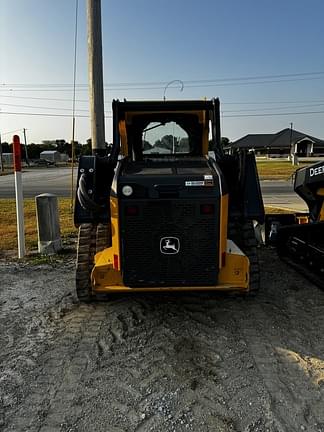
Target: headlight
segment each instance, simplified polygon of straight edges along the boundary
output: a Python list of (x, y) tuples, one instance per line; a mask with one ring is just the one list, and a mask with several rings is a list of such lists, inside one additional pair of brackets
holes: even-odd
[(132, 195), (133, 191), (133, 188), (131, 186), (127, 185), (125, 185), (124, 187), (123, 185), (122, 191), (123, 195), (127, 196), (127, 197), (131, 195)]

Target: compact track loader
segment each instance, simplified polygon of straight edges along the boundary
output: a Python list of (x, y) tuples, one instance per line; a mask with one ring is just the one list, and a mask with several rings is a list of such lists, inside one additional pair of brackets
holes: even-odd
[(294, 187), (295, 192), (304, 200), (308, 207), (309, 211), (307, 214), (285, 214), (287, 215), (273, 214), (266, 217), (266, 230), (269, 234), (269, 242), (277, 247), (278, 254), (306, 276), (322, 288), (324, 288), (324, 162), (318, 162), (309, 166), (298, 169), (295, 174)]
[(113, 101), (113, 144), (104, 153), (81, 157), (78, 170), (78, 184), (75, 211), (75, 223), (79, 228), (76, 274), (76, 290), (80, 301), (89, 301), (98, 293), (149, 291), (231, 290), (254, 294), (259, 288), (259, 268), (253, 222), (264, 223), (264, 209), (254, 155), (245, 151), (239, 151), (233, 155), (225, 155), (221, 143), (220, 130), (219, 99), (214, 99), (207, 101)]

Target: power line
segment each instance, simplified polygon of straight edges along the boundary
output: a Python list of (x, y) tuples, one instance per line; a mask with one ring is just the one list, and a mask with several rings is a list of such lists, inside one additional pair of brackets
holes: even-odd
[[(220, 83), (208, 84), (186, 85), (186, 88), (210, 88), (217, 87), (240, 86), (245, 86), (267, 84), (284, 83), (301, 81), (310, 80), (318, 80), (323, 78), (314, 77), (314, 78), (305, 79), (303, 78), (298, 79), (282, 80), (273, 80), (253, 82), (228, 82)], [(70, 93), (73, 91), (72, 88), (40, 88), (37, 87), (33, 88), (28, 89), (24, 88), (12, 89), (14, 88), (6, 89), (0, 89), (0, 91), (7, 91), (32, 92), (53, 92)], [(130, 87), (116, 88), (104, 86), (104, 91), (122, 91), (139, 91), (158, 90), (162, 90), (165, 88), (162, 86), (148, 87)], [(77, 88), (76, 91), (79, 92), (86, 92), (89, 90), (86, 88)], [(172, 86), (168, 87), (175, 89), (178, 87)]]
[(324, 113), (324, 111), (305, 111), (303, 112), (298, 112), (278, 113), (263, 113), (255, 114), (227, 115), (222, 116), (224, 117), (231, 118), (250, 117), (263, 117), (270, 116), (268, 117), (274, 116), (278, 116), (297, 115), (303, 115), (316, 114), (320, 114)]
[[(324, 78), (316, 76), (317, 77), (284, 79), (276, 79), (270, 80), (266, 79), (261, 81), (252, 81), (252, 78), (246, 78), (241, 80), (233, 78), (231, 79), (225, 79), (221, 82), (214, 81), (210, 80), (208, 85), (207, 81), (200, 84), (186, 84), (185, 88), (203, 88), (216, 87), (239, 86), (282, 83), (302, 81), (321, 80)], [(42, 87), (38, 85), (34, 85), (28, 88), (13, 86), (13, 88), (0, 88), (0, 91), (12, 91), (27, 92), (31, 91), (46, 92), (72, 92), (72, 86), (60, 85)], [(116, 88), (111, 85), (110, 86), (104, 85), (104, 91), (113, 91), (155, 90), (161, 90), (165, 88), (165, 86), (159, 85), (153, 87), (145, 84), (145, 87), (120, 86), (120, 88)], [(80, 92), (89, 90), (83, 85), (79, 85), (76, 91)], [(169, 88), (176, 88), (172, 86)]]
[[(324, 75), (324, 71), (316, 71), (314, 72), (295, 73), (289, 74), (271, 74), (267, 75), (247, 76), (224, 78), (201, 79), (197, 80), (181, 80), (185, 84), (197, 84), (208, 83), (234, 81), (255, 80), (266, 79), (299, 77), (303, 77), (317, 75)], [(119, 87), (123, 86), (127, 87), (140, 86), (164, 86), (168, 83), (165, 81), (157, 81), (153, 82), (148, 81), (144, 82), (131, 82), (111, 83), (104, 85), (111, 87)], [(40, 83), (36, 86), (41, 87), (72, 87), (72, 84), (66, 83), (61, 84), (57, 83)], [(35, 84), (20, 83), (14, 84), (8, 83), (4, 83), (3, 86), (18, 87), (35, 87)], [(77, 84), (78, 87), (88, 87), (88, 84)]]
[[(21, 115), (30, 116), (49, 117), (64, 117), (71, 118), (72, 116), (72, 114), (66, 114), (46, 113), (33, 113), (27, 112), (29, 113), (23, 112), (14, 112), (0, 111), (0, 116), (1, 114), (10, 115)], [(76, 117), (83, 118), (88, 118), (91, 116), (87, 115), (76, 115)], [(105, 118), (112, 118), (112, 116), (108, 116), (105, 116)]]
[[(324, 111), (304, 111), (302, 112), (298, 112), (276, 113), (270, 113), (248, 114), (227, 115), (223, 115), (223, 117), (232, 118), (249, 117), (276, 116), (299, 115), (320, 114), (324, 113)], [(46, 113), (42, 113), (10, 112), (0, 111), (0, 114), (11, 115), (23, 115), (28, 116), (51, 117), (67, 117), (71, 119), (72, 115), (64, 114)], [(76, 115), (76, 117), (83, 118), (89, 118), (89, 115)], [(105, 118), (112, 118), (112, 115), (105, 115)]]
[[(0, 95), (1, 98), (10, 98), (23, 99), (42, 100), (61, 101), (65, 101), (71, 103), (71, 99), (69, 98), (55, 98), (37, 97), (23, 96), (5, 95)], [(87, 99), (80, 100), (76, 99), (76, 102), (82, 102), (87, 103), (90, 101)]]
[[(315, 99), (310, 100), (306, 100), (286, 101), (288, 100), (280, 101), (249, 101), (241, 102), (243, 101), (233, 102), (226, 102), (222, 101), (221, 105), (253, 105), (288, 104), (311, 103), (319, 103), (324, 102), (324, 99)], [(35, 100), (58, 101), (65, 101), (71, 103), (71, 98), (59, 98), (37, 97), (24, 96), (4, 95), (0, 95), (0, 98), (9, 98), (20, 99)], [(76, 99), (76, 102), (89, 103), (89, 99)], [(146, 98), (136, 98), (136, 100), (149, 100)], [(193, 99), (190, 97), (184, 97), (181, 99)], [(107, 100), (106, 103), (111, 103), (113, 100)], [(15, 106), (20, 106), (19, 104)]]
[[(63, 111), (67, 111), (71, 112), (71, 109), (69, 108), (65, 108), (49, 107), (45, 107), (29, 105), (15, 104), (2, 103), (0, 104), (5, 106), (20, 107), (24, 108), (43, 109), (47, 109)], [(88, 112), (90, 111), (86, 109), (77, 109), (77, 111)]]
[[(1, 103), (1, 105), (13, 107), (25, 108), (38, 109), (43, 109), (59, 111), (72, 111), (68, 108), (61, 108), (45, 106), (37, 106), (31, 105), (15, 104)], [(256, 109), (252, 109), (230, 110), (222, 110), (223, 113), (247, 112), (257, 111), (261, 110), (258, 108)], [(300, 108), (304, 108), (318, 106), (323, 106), (324, 104), (324, 100), (323, 103), (320, 103), (304, 105), (294, 106), (295, 109)], [(289, 109), (293, 108), (290, 106), (286, 107), (275, 106), (277, 107), (270, 107), (266, 109), (271, 110), (278, 110)], [(87, 109), (76, 109), (76, 111), (81, 112), (87, 112), (88, 114), (89, 110)], [(105, 112), (108, 113), (113, 113), (111, 112), (113, 111), (109, 110)]]
[[(324, 103), (320, 103), (318, 104), (314, 104), (302, 105), (291, 107), (293, 106), (283, 107), (278, 106), (274, 107), (269, 107), (265, 109), (269, 110), (282, 110), (294, 108), (295, 109), (313, 107), (319, 106), (323, 106), (324, 104)], [(250, 109), (232, 110), (224, 110), (221, 112), (226, 113), (245, 112), (259, 111), (261, 109), (259, 108), (255, 109)]]
[(10, 131), (8, 131), (0, 134), (3, 135), (1, 136), (12, 134), (16, 132), (22, 131), (24, 129), (20, 128), (22, 129), (18, 129)]
[(309, 103), (319, 103), (324, 102), (324, 99), (319, 99), (315, 100), (307, 100), (287, 101), (262, 101), (256, 102), (256, 101), (245, 102), (239, 101), (241, 102), (222, 102), (221, 105), (253, 105), (282, 104), (290, 104)]
[[(245, 86), (266, 84), (270, 84), (283, 83), (304, 81), (315, 80), (321, 80), (324, 78), (318, 77), (311, 78), (302, 78), (288, 79), (268, 80), (249, 82), (228, 82), (208, 84), (198, 84), (186, 85), (185, 88), (210, 88), (217, 87), (240, 86)], [(162, 90), (166, 87), (162, 86), (158, 86), (132, 87), (125, 87), (115, 88), (107, 86), (104, 86), (104, 91), (133, 91)], [(73, 88), (40, 88), (37, 87), (28, 89), (24, 88), (18, 88), (17, 90), (9, 89), (13, 91), (26, 92), (34, 91), (41, 92), (71, 92)], [(88, 88), (77, 88), (76, 91), (81, 92), (88, 91)], [(170, 88), (178, 88), (174, 86), (170, 86)], [(0, 89), (1, 90), (8, 91), (8, 89)]]
[(265, 84), (282, 83), (292, 82), (303, 81), (324, 79), (320, 77), (314, 77), (312, 78), (300, 78), (292, 79), (280, 80), (282, 79), (274, 80), (269, 80), (250, 82), (228, 82), (211, 84), (197, 85), (186, 85), (186, 88), (197, 88), (218, 87), (234, 86), (253, 85)]

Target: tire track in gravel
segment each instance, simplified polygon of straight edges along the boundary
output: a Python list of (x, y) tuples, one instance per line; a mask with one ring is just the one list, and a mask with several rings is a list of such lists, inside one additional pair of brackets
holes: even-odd
[[(224, 305), (236, 299), (229, 300), (225, 298), (211, 299), (208, 295), (200, 296), (194, 295), (184, 298), (173, 296), (158, 296), (147, 298), (145, 310), (136, 298), (126, 299), (116, 305), (111, 305), (109, 313), (110, 321), (104, 322), (100, 337), (100, 345), (108, 348), (101, 351), (101, 357), (94, 375), (84, 380), (88, 394), (96, 390), (98, 404), (94, 412), (85, 412), (83, 417), (77, 424), (75, 430), (86, 431), (94, 421), (99, 430), (109, 430), (114, 427), (124, 431), (175, 431), (190, 430), (208, 431), (212, 430), (229, 431), (241, 430), (241, 417), (246, 411), (245, 403), (251, 410), (250, 424), (260, 422), (260, 415), (255, 417), (255, 407), (251, 406), (244, 395), (233, 404), (238, 387), (242, 387), (241, 377), (243, 372), (237, 370), (237, 360), (242, 354), (237, 328), (231, 329), (228, 325), (231, 320), (229, 311), (224, 310)], [(111, 331), (116, 325), (120, 328), (117, 318), (127, 324), (127, 329), (119, 333), (119, 338), (112, 338)], [(248, 388), (252, 396), (255, 387), (255, 374), (247, 369), (250, 382), (244, 386), (245, 396)], [(139, 309), (146, 318), (142, 323), (131, 319), (134, 315), (134, 309)], [(95, 412), (102, 413), (99, 427)], [(252, 360), (248, 357), (242, 364)], [(259, 379), (260, 393), (263, 391)], [(236, 404), (243, 408), (237, 410)], [(228, 350), (228, 346), (237, 348)], [(100, 387), (95, 385), (100, 380)]]
[[(127, 298), (117, 302), (105, 305), (108, 319), (103, 323), (97, 343), (98, 348), (97, 352), (92, 351), (94, 369), (85, 371), (81, 390), (82, 398), (88, 400), (95, 396), (95, 408), (88, 411), (86, 407), (83, 417), (76, 423), (75, 430), (91, 430), (91, 425), (95, 422), (97, 430), (111, 430), (115, 428), (122, 430), (173, 430), (177, 423), (185, 425), (185, 420), (180, 416), (193, 416), (185, 411), (177, 416), (173, 413), (175, 404), (179, 404), (180, 383), (183, 387), (181, 369), (182, 356), (176, 356), (182, 345), (190, 340), (190, 335), (187, 336), (188, 341), (183, 341), (183, 334), (178, 342), (178, 334), (174, 332), (174, 325), (170, 326), (166, 318), (168, 314), (174, 321), (174, 315), (170, 308), (179, 308), (173, 305), (173, 299), (157, 304), (158, 299), (155, 295), (153, 299), (144, 301), (145, 306), (143, 308), (143, 299)], [(191, 380), (187, 389), (193, 393), (197, 380)], [(95, 417), (99, 411), (101, 415), (100, 422)], [(172, 362), (167, 361), (174, 358)]]
[[(305, 392), (307, 385), (304, 374), (280, 358), (284, 355), (276, 347), (284, 347), (285, 335), (291, 330), (293, 341), (296, 329), (292, 325), (303, 306), (302, 300), (296, 307), (295, 316), (291, 307), (278, 303), (271, 309), (268, 305), (272, 295), (282, 298), (281, 278), (276, 278), (274, 283), (278, 292), (251, 302), (236, 298), (219, 297), (215, 299), (199, 295), (190, 295), (179, 300), (175, 297), (164, 297), (148, 300), (149, 305), (146, 309), (147, 325), (139, 333), (129, 334), (125, 341), (131, 348), (132, 354), (125, 351), (120, 339), (114, 351), (120, 350), (126, 362), (119, 358), (120, 369), (116, 374), (126, 380), (125, 393), (120, 392), (121, 401), (115, 406), (119, 411), (112, 423), (124, 430), (148, 431), (167, 430), (237, 430), (258, 431), (322, 430), (321, 417), (319, 406), (322, 402), (320, 393), (312, 386)], [(287, 320), (285, 331), (280, 334), (280, 326), (271, 328), (271, 324), (279, 315), (281, 325)], [(310, 328), (304, 329), (306, 317), (301, 324), (301, 331), (312, 333)], [(137, 352), (138, 361), (131, 365), (129, 355), (136, 359)], [(133, 388), (140, 389), (142, 398), (131, 390)], [(130, 402), (125, 409), (120, 409), (126, 399)], [(122, 373), (129, 368), (138, 373)], [(295, 389), (304, 396), (295, 396)], [(278, 266), (285, 269), (282, 263), (276, 262)], [(140, 365), (140, 358), (144, 359), (144, 365)], [(286, 412), (287, 408), (292, 413), (289, 417)], [(129, 340), (130, 335), (138, 341)], [(269, 323), (265, 319), (267, 310)], [(129, 410), (131, 418), (126, 417)], [(134, 412), (138, 414), (137, 421)]]
[[(260, 295), (257, 302), (249, 303), (245, 309), (237, 309), (237, 305), (233, 304), (233, 315), (240, 324), (241, 332), (247, 343), (256, 368), (264, 383), (270, 398), (270, 409), (268, 417), (278, 431), (302, 430), (312, 432), (324, 432), (324, 391), (312, 377), (312, 362), (308, 359), (316, 357), (322, 371), (318, 373), (319, 380), (324, 379), (323, 320), (324, 301), (322, 292), (312, 285), (305, 286), (305, 282), (302, 277), (291, 285), (292, 270), (285, 268), (286, 273), (274, 271), (268, 273), (268, 290)], [(291, 296), (291, 291), (295, 291), (295, 295)], [(280, 268), (281, 262), (276, 262)]]
[(209, 293), (149, 294), (116, 297), (104, 302), (86, 306), (75, 306), (62, 317), (50, 342), (36, 358), (27, 386), (28, 390), (3, 431), (59, 432), (156, 432), (209, 431), (232, 432), (288, 432), (300, 430), (322, 432), (324, 375), (323, 350), (323, 293), (298, 278), (268, 251), (260, 251), (267, 272), (262, 281), (263, 291), (256, 299), (246, 300), (240, 297)]
[(85, 368), (92, 367), (89, 354), (94, 349), (102, 321), (105, 317), (105, 313), (98, 308), (87, 306), (81, 306), (64, 317), (66, 328), (63, 334), (55, 340), (50, 349), (38, 358), (37, 365), (33, 382), (30, 386), (30, 391), (18, 410), (15, 414), (12, 422), (7, 426), (6, 430), (15, 432), (28, 430), (45, 432), (46, 431), (57, 431), (69, 425), (77, 416), (81, 415), (82, 408), (77, 402), (78, 396), (77, 389)]
[[(35, 266), (27, 264), (6, 263), (0, 262), (0, 277), (3, 282), (0, 289), (1, 312), (0, 319), (0, 341), (1, 345), (0, 356), (0, 429), (6, 424), (7, 420), (21, 402), (25, 398), (28, 391), (28, 377), (37, 366), (37, 359), (47, 349), (61, 324), (61, 319), (66, 311), (73, 307), (74, 300), (72, 294), (66, 289), (67, 283), (61, 284), (58, 288), (51, 290), (51, 296), (46, 291), (46, 286), (51, 284), (59, 278), (62, 270), (49, 265)], [(71, 267), (71, 261), (65, 264), (65, 272)]]

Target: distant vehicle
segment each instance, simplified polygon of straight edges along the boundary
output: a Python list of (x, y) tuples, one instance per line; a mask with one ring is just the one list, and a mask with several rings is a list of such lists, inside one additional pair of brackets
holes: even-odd
[(34, 161), (34, 164), (38, 166), (44, 166), (48, 167), (51, 166), (56, 165), (54, 161), (52, 161), (45, 159), (39, 159)]

